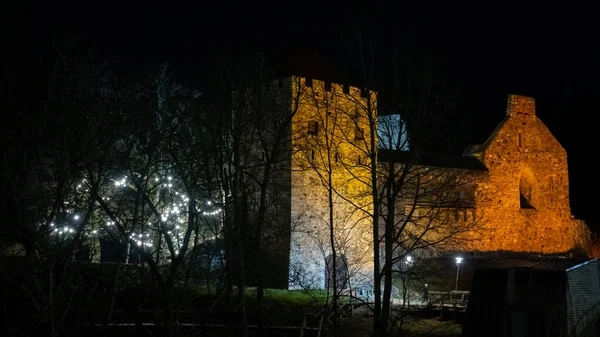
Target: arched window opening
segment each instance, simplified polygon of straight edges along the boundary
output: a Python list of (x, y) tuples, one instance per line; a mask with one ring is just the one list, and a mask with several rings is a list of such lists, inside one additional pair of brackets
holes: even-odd
[[(349, 288), (349, 275), (347, 261), (346, 257), (343, 255), (337, 255), (336, 258), (336, 273), (335, 277), (336, 281), (336, 287), (338, 291)], [(333, 290), (334, 279), (333, 266), (333, 255), (326, 256), (326, 266), (325, 275), (326, 285), (326, 289)]]
[(520, 202), (520, 208), (525, 209), (535, 209), (534, 204), (534, 195), (535, 181), (533, 176), (530, 171), (524, 171), (521, 175), (519, 184)]

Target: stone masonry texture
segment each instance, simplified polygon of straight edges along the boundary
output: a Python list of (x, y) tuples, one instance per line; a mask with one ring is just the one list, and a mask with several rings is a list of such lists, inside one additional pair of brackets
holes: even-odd
[[(368, 285), (372, 268), (372, 226), (366, 212), (356, 210), (357, 204), (366, 210), (373, 206), (366, 185), (359, 181), (369, 181), (369, 172), (361, 168), (369, 165), (364, 156), (371, 136), (368, 131), (367, 116), (360, 116), (366, 105), (365, 90), (296, 77), (291, 77), (285, 90), (290, 90), (292, 110), (296, 110), (292, 121), (291, 190), (291, 234), (289, 271), (291, 288), (324, 288), (326, 281), (326, 257), (331, 254), (329, 236), (328, 169), (326, 160), (331, 159), (331, 183), (337, 192), (333, 199), (336, 249), (347, 260), (352, 286)], [(476, 221), (481, 229), (470, 233), (462, 249), (466, 251), (508, 251), (519, 252), (564, 253), (576, 248), (586, 249), (592, 235), (584, 222), (574, 218), (570, 210), (567, 153), (536, 114), (535, 100), (530, 97), (509, 94), (506, 115), (495, 130), (483, 144), (470, 146), (463, 156), (476, 157), (487, 170), (470, 171), (463, 168), (465, 176), (473, 177), (468, 208), (448, 210), (459, 215), (457, 221)], [(373, 101), (377, 102), (375, 93), (368, 92)], [(363, 132), (362, 139), (357, 133)]]
[(536, 114), (534, 98), (515, 95), (509, 95), (506, 116), (484, 144), (474, 147), (475, 151), (467, 154), (475, 156), (483, 162), (488, 170), (483, 179), (476, 183), (475, 200), (485, 230), (479, 233), (480, 238), (468, 248), (483, 251), (497, 250), (554, 253), (564, 252), (577, 247), (585, 248), (590, 236), (590, 232), (582, 221), (574, 219), (570, 212), (567, 153)]

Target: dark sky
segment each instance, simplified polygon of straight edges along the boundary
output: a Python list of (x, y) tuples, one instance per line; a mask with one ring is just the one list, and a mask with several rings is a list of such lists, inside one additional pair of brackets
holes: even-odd
[(369, 2), (369, 7), (351, 7), (343, 1), (323, 2), (312, 1), (263, 3), (230, 1), (212, 2), (205, 1), (185, 2), (124, 1), (119, 2), (104, 1), (71, 3), (39, 2), (15, 2), (4, 9), (7, 41), (33, 50), (47, 48), (51, 36), (59, 36), (68, 28), (77, 28), (86, 44), (97, 53), (117, 58), (127, 65), (140, 66), (169, 62), (172, 71), (185, 80), (198, 79), (212, 47), (240, 44), (264, 45), (273, 50), (295, 46), (331, 49), (337, 34), (350, 24), (365, 21), (375, 26), (384, 40), (401, 44), (406, 40), (415, 40), (444, 56), (464, 95), (466, 109), (474, 116), (469, 122), (470, 130), (466, 135), (466, 142), (479, 143), (484, 141), (504, 115), (506, 99), (509, 92), (536, 97), (538, 115), (566, 149), (569, 157), (572, 211), (576, 217), (586, 220), (592, 228), (600, 229), (600, 215), (596, 213), (595, 193), (600, 186), (595, 175), (596, 116), (600, 53), (596, 49), (598, 28), (594, 9), (562, 3), (560, 7), (515, 5), (504, 2), (501, 6), (461, 5), (451, 2), (441, 7), (436, 3), (419, 1), (419, 5), (398, 2), (382, 3)]

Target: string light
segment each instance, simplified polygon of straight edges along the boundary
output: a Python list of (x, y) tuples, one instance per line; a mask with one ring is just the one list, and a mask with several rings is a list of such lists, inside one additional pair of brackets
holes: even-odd
[[(188, 211), (190, 204), (190, 199), (187, 194), (178, 189), (177, 180), (172, 176), (163, 177), (155, 175), (153, 179), (159, 187), (169, 188), (172, 194), (161, 195), (160, 198), (172, 198), (170, 199), (161, 199), (155, 204), (160, 215), (160, 221), (148, 221), (146, 229), (141, 232), (129, 232), (125, 237), (138, 249), (167, 249), (165, 242), (157, 247), (152, 240), (161, 235), (168, 235), (174, 247), (181, 247), (187, 231), (187, 224), (190, 215)], [(61, 240), (69, 240), (73, 238), (73, 234), (79, 232), (88, 240), (96, 240), (101, 237), (119, 235), (119, 231), (116, 231), (116, 222), (100, 210), (98, 214), (94, 213), (82, 222), (83, 217), (75, 212), (80, 206), (81, 193), (88, 192), (87, 181), (83, 180), (73, 188), (75, 199), (64, 201), (66, 217), (63, 223), (50, 222), (49, 225), (52, 229), (51, 233)], [(101, 201), (107, 201), (112, 199), (119, 200), (123, 196), (120, 187), (128, 186), (127, 175), (113, 180), (110, 185), (105, 185), (102, 194)], [(220, 214), (223, 210), (215, 206), (212, 201), (208, 200), (203, 203), (198, 200), (194, 200), (194, 208), (201, 215), (210, 217)], [(143, 180), (143, 176), (134, 172), (135, 177)], [(110, 207), (114, 205), (124, 206), (120, 203), (104, 205)], [(193, 239), (196, 234), (192, 233), (188, 240)], [(180, 250), (174, 250), (176, 256)], [(122, 226), (127, 226), (125, 221)], [(166, 232), (161, 232), (163, 227)]]

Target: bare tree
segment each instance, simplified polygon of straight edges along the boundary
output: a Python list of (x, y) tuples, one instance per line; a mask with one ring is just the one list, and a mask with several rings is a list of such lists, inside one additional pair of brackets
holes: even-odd
[[(287, 287), (288, 280), (287, 255), (291, 221), (289, 191), (292, 129), (291, 124), (299, 105), (299, 88), (293, 86), (289, 79), (282, 79), (268, 67), (263, 56), (259, 54), (237, 62), (228, 57), (220, 57), (219, 67), (210, 96), (206, 103), (214, 115), (214, 136), (218, 141), (215, 154), (224, 167), (220, 180), (221, 188), (224, 192), (226, 208), (225, 238), (226, 246), (227, 278), (226, 296), (229, 302), (231, 334), (235, 333), (232, 326), (241, 322), (243, 336), (246, 332), (246, 316), (245, 293), (247, 284), (257, 285), (257, 333), (262, 334), (262, 303), (265, 287)], [(234, 306), (233, 286), (237, 286), (237, 298)]]
[[(353, 123), (354, 115), (349, 116), (344, 113), (351, 108), (355, 108), (355, 102), (346, 98), (349, 93), (360, 95), (360, 89), (316, 80), (298, 78), (296, 85), (307, 88), (307, 97), (294, 121), (295, 133), (298, 137), (293, 143), (295, 149), (293, 181), (294, 193), (306, 203), (308, 219), (294, 236), (295, 241), (301, 242), (302, 250), (298, 268), (305, 274), (318, 273), (322, 269), (317, 266), (324, 263), (325, 275), (324, 287), (331, 291), (333, 326), (334, 331), (339, 324), (340, 296), (353, 293), (354, 284), (364, 286), (364, 270), (369, 263), (368, 236), (365, 227), (366, 221), (362, 208), (369, 208), (369, 200), (365, 196), (363, 185), (357, 180), (365, 180), (365, 172), (358, 163), (367, 163), (367, 158), (356, 152), (348, 142), (359, 142), (369, 138), (371, 134)], [(312, 253), (312, 261), (306, 261), (313, 246), (319, 250), (322, 256)], [(316, 279), (306, 274), (303, 278)], [(352, 168), (344, 162), (352, 163)]]
[[(95, 200), (91, 197), (99, 188), (98, 177), (92, 177), (83, 191), (79, 185), (82, 173), (87, 173), (98, 165), (98, 159), (107, 155), (107, 147), (113, 135), (112, 115), (104, 113), (109, 106), (117, 106), (121, 102), (105, 100), (103, 90), (112, 79), (108, 71), (108, 64), (78, 57), (72, 50), (75, 42), (68, 40), (64, 47), (57, 48), (57, 57), (53, 67), (47, 74), (47, 81), (35, 82), (45, 89), (35, 100), (36, 92), (20, 93), (14, 97), (23, 97), (26, 101), (14, 106), (10, 113), (21, 114), (25, 111), (28, 118), (20, 127), (15, 127), (8, 135), (2, 170), (3, 193), (11, 191), (5, 196), (2, 211), (7, 221), (2, 238), (13, 247), (23, 247), (26, 270), (16, 272), (8, 257), (2, 267), (6, 283), (18, 282), (18, 287), (27, 299), (16, 311), (21, 315), (25, 329), (40, 329), (40, 333), (51, 335), (69, 334), (76, 325), (82, 326), (88, 323), (77, 307), (89, 305), (92, 299), (105, 285), (92, 277), (84, 277), (90, 263), (98, 258), (98, 247), (88, 244), (95, 233), (91, 227), (94, 223)], [(43, 102), (39, 106), (28, 102)]]
[[(428, 53), (416, 54), (412, 52), (386, 54), (385, 59), (376, 61), (379, 56), (377, 45), (367, 32), (358, 30), (348, 43), (350, 59), (357, 81), (367, 88), (381, 88), (381, 92), (375, 94), (365, 89), (361, 100), (355, 95), (348, 95), (360, 112), (349, 110), (343, 112), (348, 116), (363, 116), (367, 123), (366, 127), (375, 137), (365, 138), (361, 143), (349, 142), (368, 159), (362, 166), (370, 175), (370, 180), (360, 180), (370, 194), (374, 206), (373, 210), (361, 208), (372, 220), (374, 266), (373, 270), (374, 286), (374, 331), (376, 336), (388, 335), (390, 329), (391, 303), (394, 276), (403, 272), (399, 267), (408, 256), (454, 249), (464, 244), (469, 232), (476, 228), (478, 217), (472, 209), (472, 195), (476, 172), (453, 167), (451, 162), (431, 159), (444, 159), (439, 156), (425, 154), (447, 137), (452, 114), (456, 112), (455, 91), (442, 74), (439, 59), (430, 58)], [(458, 214), (473, 214), (467, 218), (458, 220)], [(386, 72), (380, 73), (379, 63), (385, 64)], [(360, 128), (360, 118), (354, 118), (355, 127)], [(348, 163), (345, 167), (352, 168), (357, 167)]]
[[(66, 247), (60, 260), (65, 269), (74, 253), (87, 253), (91, 247), (97, 248), (103, 243), (117, 243), (117, 268), (115, 275), (119, 273), (120, 263), (138, 263), (148, 273), (151, 287), (156, 290), (163, 324), (167, 334), (175, 333), (172, 291), (179, 281), (186, 254), (194, 244), (207, 239), (206, 233), (215, 231), (215, 218), (219, 218), (221, 207), (211, 203), (216, 194), (207, 193), (210, 182), (205, 174), (207, 163), (202, 156), (202, 126), (195, 118), (195, 113), (190, 111), (191, 103), (199, 95), (195, 91), (171, 82), (165, 67), (156, 72), (145, 76), (138, 74), (117, 80), (109, 74), (99, 77), (91, 77), (96, 87), (79, 85), (75, 91), (80, 97), (76, 100), (79, 116), (68, 139), (79, 147), (64, 150), (69, 156), (78, 155), (68, 187), (57, 202), (59, 206), (49, 225), (50, 248)], [(113, 307), (117, 288), (114, 277), (109, 308)], [(44, 258), (49, 258), (51, 252), (43, 252)]]
[[(162, 322), (167, 333), (176, 333), (173, 290), (179, 281), (187, 254), (200, 242), (209, 239), (206, 233), (216, 233), (218, 229), (214, 218), (220, 215), (221, 207), (213, 201), (219, 197), (218, 192), (210, 189), (211, 180), (206, 175), (207, 166), (212, 165), (201, 155), (206, 153), (203, 142), (201, 120), (195, 117), (198, 111), (190, 111), (193, 101), (199, 94), (191, 88), (187, 88), (171, 81), (164, 66), (148, 82), (147, 91), (126, 110), (121, 113), (122, 133), (112, 147), (119, 157), (114, 166), (104, 175), (102, 192), (94, 195), (99, 206), (99, 212), (106, 222), (101, 229), (106, 238), (112, 236), (122, 244), (127, 256), (126, 261), (130, 263), (139, 262), (146, 265), (160, 304)], [(184, 294), (189, 276), (189, 271), (183, 275)]]

